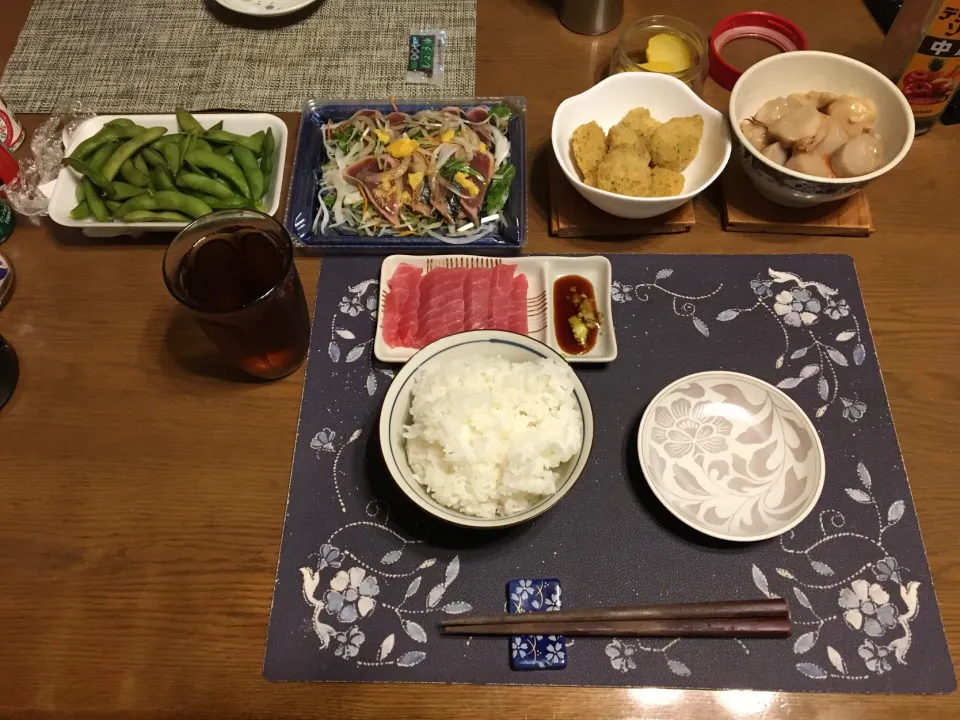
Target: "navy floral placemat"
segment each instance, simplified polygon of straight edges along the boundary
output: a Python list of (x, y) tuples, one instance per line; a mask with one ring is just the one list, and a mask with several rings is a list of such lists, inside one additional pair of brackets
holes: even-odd
[[(446, 682), (904, 693), (947, 693), (957, 686), (914, 509), (852, 261), (837, 255), (704, 256), (611, 255), (619, 359), (608, 365), (575, 368), (590, 395), (596, 419), (595, 445), (586, 471), (567, 497), (535, 522), (501, 532), (473, 532), (436, 523), (411, 506), (395, 488), (382, 462), (376, 430), (382, 398), (395, 370), (371, 359), (380, 258), (329, 258), (323, 261), (264, 666), (267, 679), (283, 681)], [(782, 387), (814, 419), (827, 457), (826, 487), (814, 512), (792, 532), (774, 540), (742, 546), (698, 536), (672, 518), (649, 492), (636, 460), (636, 432), (645, 406), (662, 387), (683, 375), (713, 368), (748, 373)], [(790, 600), (796, 633), (788, 640), (567, 639), (566, 669), (523, 673), (511, 670), (506, 639), (440, 637), (437, 623), (446, 616), (504, 611), (505, 586), (512, 578), (555, 577), (562, 583), (565, 608), (782, 596)]]

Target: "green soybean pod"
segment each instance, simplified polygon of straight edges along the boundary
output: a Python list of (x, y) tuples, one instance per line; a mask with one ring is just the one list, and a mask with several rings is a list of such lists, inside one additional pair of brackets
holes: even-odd
[(151, 186), (156, 190), (176, 190), (172, 175), (168, 169), (163, 167), (157, 167), (152, 169), (150, 174), (151, 182)]
[(206, 133), (205, 137), (209, 142), (217, 144), (232, 144), (241, 145), (259, 155), (261, 151), (265, 134), (262, 130), (249, 136), (245, 136), (222, 130), (210, 131)]
[(194, 173), (182, 172), (177, 175), (175, 182), (179, 188), (193, 192), (200, 193), (222, 199), (227, 199), (235, 196), (235, 194), (229, 186), (217, 180)]
[(231, 145), (225, 145), (223, 146), (217, 147), (213, 149), (214, 153), (220, 156), (224, 156), (229, 157), (231, 154)]
[(145, 175), (149, 175), (149, 168), (143, 157), (138, 153), (133, 159), (133, 163), (134, 167)]
[(81, 159), (91, 154), (100, 147), (105, 144), (119, 140), (120, 136), (116, 133), (119, 128), (114, 128), (104, 127), (94, 135), (78, 144), (76, 148), (69, 155), (70, 158)]
[(130, 139), (136, 137), (147, 130), (145, 127), (134, 124), (112, 127), (111, 129), (120, 139)]
[(174, 133), (165, 135), (150, 144), (150, 147), (162, 153), (162, 148), (167, 144), (171, 142), (180, 142), (186, 135), (182, 133)]
[(100, 171), (107, 160), (119, 146), (120, 140), (115, 140), (97, 149), (90, 157), (88, 164), (94, 170)]
[(119, 181), (114, 181), (113, 185), (114, 193), (114, 199), (122, 201), (147, 192), (147, 188), (134, 185)]
[(124, 219), (129, 212), (140, 210), (154, 210), (158, 209), (153, 197), (149, 194), (142, 194), (126, 200), (115, 213), (116, 217)]
[(106, 200), (105, 203), (106, 206), (111, 213), (113, 213), (122, 206), (122, 202), (114, 200)]
[[(72, 209), (69, 214), (70, 218), (77, 220), (81, 220), (89, 217), (90, 213), (89, 207), (84, 199)], [(83, 189), (82, 184), (78, 186), (82, 193)]]
[(99, 222), (107, 222), (111, 219), (111, 215), (99, 194), (97, 189), (88, 177), (84, 177), (82, 181), (84, 189), (85, 200), (90, 211)]
[(258, 164), (256, 156), (246, 148), (236, 144), (232, 149), (232, 154), (234, 158), (243, 171), (248, 183), (250, 190), (250, 197), (255, 200), (259, 200), (264, 195), (264, 176)]
[(83, 187), (81, 182), (78, 182), (75, 189), (75, 198), (78, 203), (85, 202), (85, 197)]
[(140, 154), (143, 158), (149, 167), (167, 167), (167, 164), (162, 155), (151, 148), (144, 148)]
[(197, 137), (195, 144), (193, 148), (208, 151), (213, 151), (213, 147), (202, 137)]
[(120, 127), (133, 125), (134, 123), (131, 119), (122, 117), (120, 118), (116, 118), (105, 123), (105, 126), (110, 127)]
[(178, 107), (175, 111), (178, 124), (181, 130), (185, 133), (189, 133), (195, 131), (199, 133), (203, 132), (203, 128), (193, 115), (186, 110)]
[(195, 197), (175, 191), (157, 191), (152, 198), (155, 204), (155, 208), (143, 208), (148, 209), (171, 210), (182, 213), (196, 219), (212, 212), (212, 207)]
[(78, 159), (68, 157), (63, 162), (89, 180), (98, 187), (109, 197), (113, 197), (113, 189), (112, 184), (101, 172), (90, 167), (90, 165)]
[(269, 191), (272, 185), (272, 176), (274, 167), (275, 141), (272, 128), (268, 128), (264, 138), (263, 150), (260, 161), (260, 167), (264, 177), (264, 195)]
[(173, 211), (161, 211), (135, 210), (127, 213), (123, 218), (124, 222), (175, 222), (190, 223), (190, 218), (184, 214)]
[[(179, 156), (182, 163), (182, 158), (185, 157), (186, 153), (194, 147), (198, 134), (195, 130), (182, 138), (179, 143)], [(176, 171), (179, 171), (179, 166)]]
[(204, 198), (204, 201), (214, 209), (229, 209), (248, 208), (252, 207), (250, 200), (235, 195), (230, 198), (220, 199), (222, 198)]
[(163, 127), (155, 127), (146, 130), (138, 135), (126, 141), (116, 150), (103, 167), (103, 174), (107, 180), (111, 180), (115, 177), (124, 161), (131, 158), (134, 154), (166, 133), (167, 129)]
[(198, 167), (211, 170), (223, 177), (243, 195), (249, 198), (251, 197), (251, 190), (242, 169), (232, 161), (213, 153), (195, 150), (188, 153), (187, 159)]
[(223, 120), (219, 121), (204, 132), (205, 135), (211, 132), (216, 132), (222, 130), (223, 126)]
[(149, 171), (143, 172), (137, 168), (135, 162), (128, 159), (121, 165), (120, 174), (124, 181), (135, 186), (144, 188), (149, 185)]
[(182, 160), (178, 143), (169, 143), (163, 147), (162, 154), (171, 173), (176, 174), (179, 170)]

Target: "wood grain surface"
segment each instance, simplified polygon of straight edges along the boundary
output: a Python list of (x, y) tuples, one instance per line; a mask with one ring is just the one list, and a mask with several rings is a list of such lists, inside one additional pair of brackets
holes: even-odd
[[(94, 242), (47, 224), (20, 227), (3, 248), (17, 266), (18, 288), (0, 315), (0, 330), (20, 353), (22, 376), (15, 397), (0, 413), (0, 718), (538, 718), (781, 718), (871, 720), (960, 718), (959, 698), (680, 691), (646, 688), (619, 690), (506, 687), (270, 684), (261, 679), (261, 667), (304, 370), (268, 385), (245, 382), (228, 372), (193, 323), (168, 295), (161, 281), (162, 238)], [(595, 83), (607, 63), (617, 32), (593, 39), (565, 31), (547, 0), (483, 0), (478, 3), (477, 92), (526, 95), (529, 109), (530, 252), (844, 252), (855, 257), (954, 658), (960, 657), (960, 562), (956, 551), (958, 494), (955, 447), (960, 406), (957, 219), (955, 180), (960, 128), (939, 127), (917, 142), (900, 167), (870, 187), (876, 231), (869, 239), (724, 233), (714, 192), (697, 199), (697, 224), (689, 234), (608, 241), (549, 237), (547, 168), (550, 122), (557, 103)], [(812, 47), (870, 60), (882, 37), (858, 0), (645, 1), (627, 0), (626, 20), (668, 9), (709, 29), (723, 16), (738, 10), (769, 9), (787, 16), (804, 28)], [(31, 0), (5, 0), (0, 15), (0, 65), (6, 62)], [(297, 262), (309, 297), (315, 293), (319, 259), (305, 258)], [(705, 95), (724, 108), (728, 95), (710, 84)], [(158, 99), (158, 109), (170, 109), (176, 98)], [(284, 116), (293, 132), (296, 115)], [(29, 130), (42, 118), (27, 117)]]

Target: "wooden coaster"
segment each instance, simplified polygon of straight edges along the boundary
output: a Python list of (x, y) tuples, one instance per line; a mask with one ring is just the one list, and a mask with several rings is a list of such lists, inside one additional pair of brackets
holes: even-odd
[(688, 232), (695, 222), (693, 203), (689, 201), (672, 211), (656, 217), (644, 219), (624, 219), (606, 213), (594, 206), (581, 196), (564, 175), (555, 158), (551, 157), (549, 178), (550, 192), (550, 231), (552, 235), (563, 237), (613, 236), (637, 235)]
[(866, 193), (861, 191), (845, 199), (809, 208), (790, 208), (776, 204), (759, 194), (744, 172), (736, 157), (730, 159), (722, 177), (724, 204), (724, 228), (729, 231), (738, 231), (764, 233), (782, 233), (810, 235), (867, 236), (874, 231), (873, 219)]

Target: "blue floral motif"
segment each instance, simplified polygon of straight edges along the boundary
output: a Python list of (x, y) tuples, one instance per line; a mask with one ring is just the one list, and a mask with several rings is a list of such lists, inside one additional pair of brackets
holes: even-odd
[(318, 564), (318, 571), (327, 567), (338, 568), (341, 566), (341, 554), (339, 549), (328, 543), (321, 545), (320, 552), (320, 560)]
[(335, 655), (346, 660), (356, 656), (359, 652), (360, 647), (365, 640), (365, 634), (355, 626), (351, 626), (346, 632), (337, 633), (335, 636), (338, 645), (334, 652)]
[[(561, 636), (521, 635), (511, 637), (511, 667), (515, 670), (558, 669), (565, 667), (567, 662), (566, 640)], [(508, 582), (508, 612), (516, 613), (558, 611), (561, 607), (561, 589), (558, 579), (519, 579)]]

